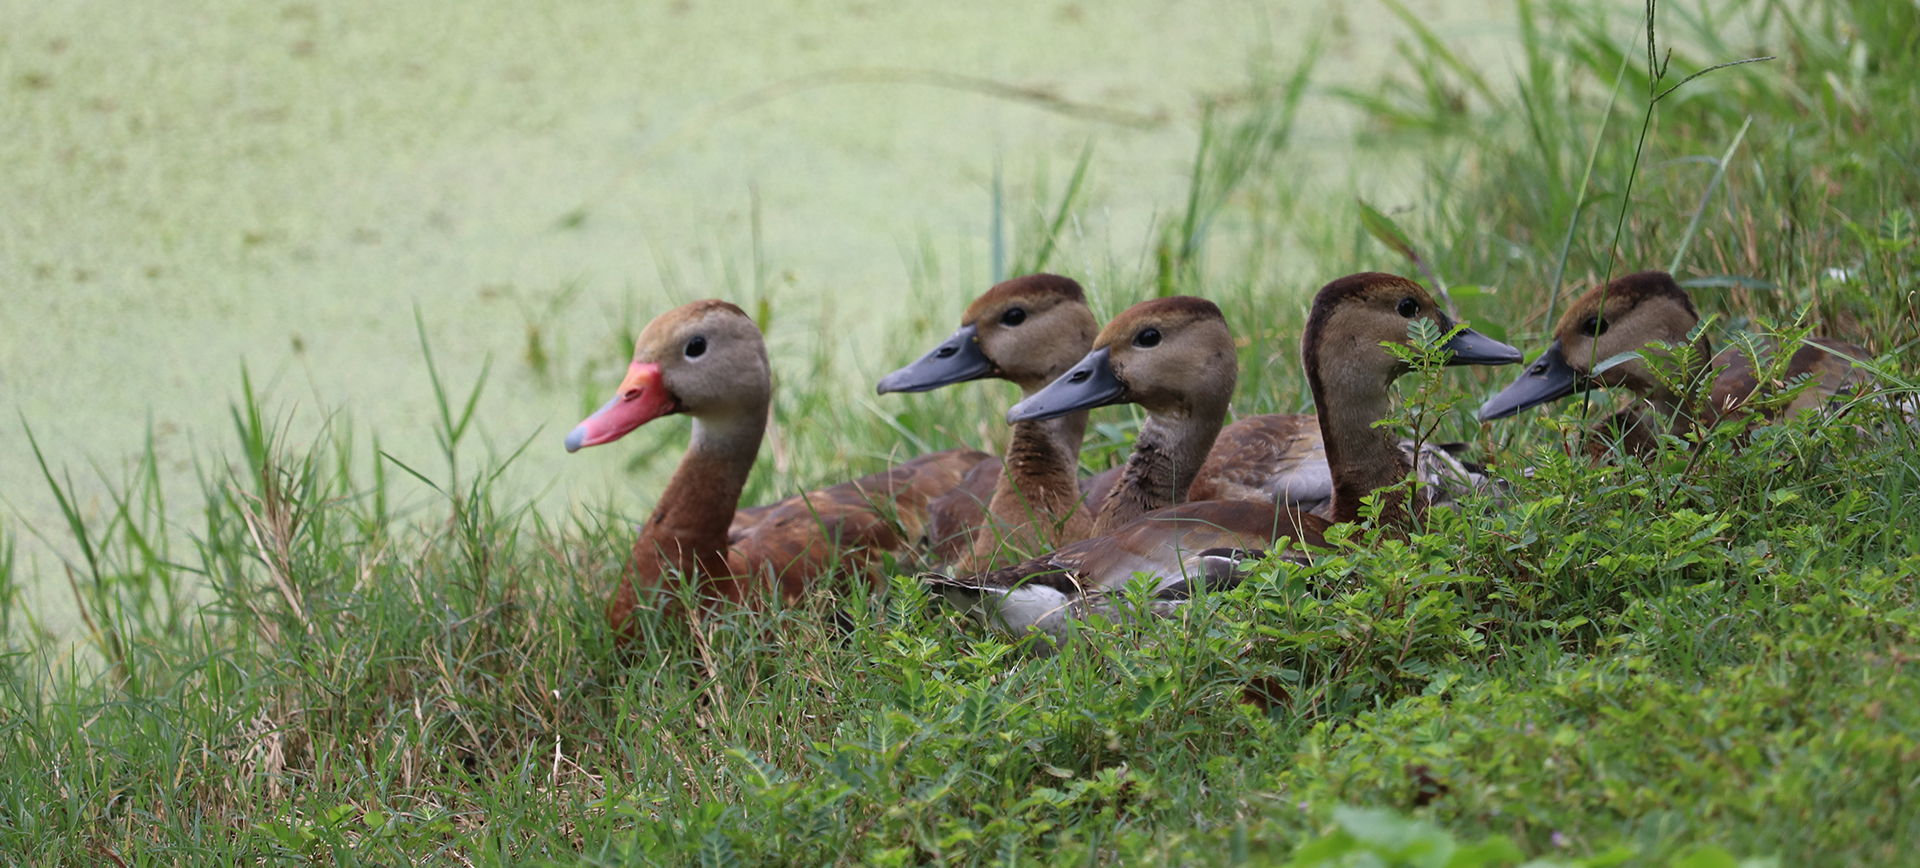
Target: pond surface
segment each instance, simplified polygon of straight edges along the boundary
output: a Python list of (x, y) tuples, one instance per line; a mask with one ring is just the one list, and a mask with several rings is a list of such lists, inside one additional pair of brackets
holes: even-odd
[[(1130, 256), (1156, 214), (1181, 204), (1202, 98), (1244, 88), (1252, 68), (1289, 69), (1318, 25), (1330, 24), (1316, 81), (1370, 82), (1394, 56), (1396, 29), (1382, 6), (1337, 13), (1305, 0), (1059, 3), (787, 2), (747, 3), (476, 0), (441, 4), (202, 2), (187, 4), (39, 3), (0, 1), (0, 324), (0, 517), (30, 577), (25, 603), (56, 633), (72, 629), (75, 613), (56, 559), (65, 531), (18, 421), (25, 417), (54, 467), (71, 467), (90, 515), (104, 509), (93, 466), (117, 480), (151, 434), (177, 521), (190, 528), (198, 492), (193, 460), (234, 450), (229, 405), (239, 395), (241, 366), (309, 431), (322, 412), (344, 411), (364, 448), (369, 429), (394, 456), (433, 466), (433, 403), (413, 320), (416, 307), (447, 380), (468, 385), (490, 356), (494, 374), (478, 410), (483, 435), (505, 450), (540, 431), (513, 479), (546, 507), (650, 494), (621, 473), (618, 449), (565, 456), (559, 441), (583, 409), (577, 372), (611, 343), (625, 309), (640, 321), (680, 299), (749, 296), (756, 206), (761, 256), (777, 308), (810, 312), (828, 297), (854, 343), (904, 316), (910, 261), (924, 240), (954, 273), (986, 282), (993, 165), (1018, 185), (1048, 164), (1058, 184), (1091, 138), (1100, 230)], [(1508, 3), (1412, 3), (1446, 35), (1499, 62)], [(1146, 123), (1133, 126), (967, 88), (926, 83), (926, 70), (989, 81)], [(1352, 119), (1321, 99), (1300, 132), (1303, 146), (1338, 163), (1350, 138)], [(559, 386), (525, 360), (528, 324), (541, 326)], [(900, 359), (860, 358), (875, 375)], [(966, 299), (957, 295), (935, 318), (951, 319)], [(26, 523), (57, 541), (51, 548), (25, 532)]]

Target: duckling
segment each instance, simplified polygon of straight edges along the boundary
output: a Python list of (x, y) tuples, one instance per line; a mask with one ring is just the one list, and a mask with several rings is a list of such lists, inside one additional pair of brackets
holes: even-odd
[(1101, 504), (1091, 533), (1106, 534), (1150, 511), (1183, 502), (1222, 427), (1237, 377), (1237, 357), (1222, 313), (1212, 302), (1195, 297), (1178, 296), (1145, 301), (1123, 312), (1102, 329), (1090, 352), (1065, 374), (1007, 411), (1008, 423), (1047, 419), (1114, 403), (1135, 403), (1147, 412), (1130, 455)]
[[(1016, 566), (969, 576), (928, 578), (927, 583), (963, 611), (990, 612), (989, 622), (1018, 636), (1031, 628), (1058, 637), (1072, 618), (1103, 605), (1106, 598), (1143, 574), (1160, 600), (1180, 599), (1199, 588), (1227, 586), (1239, 580), (1242, 565), (1278, 544), (1298, 557), (1299, 546), (1321, 546), (1330, 521), (1264, 498), (1256, 501), (1197, 501), (1149, 511), (1105, 533)], [(1317, 293), (1302, 340), (1302, 354), (1330, 469), (1332, 522), (1357, 521), (1361, 497), (1403, 481), (1412, 468), (1395, 435), (1373, 426), (1391, 410), (1390, 385), (1408, 368), (1380, 344), (1406, 341), (1408, 321), (1425, 316), (1446, 332), (1454, 325), (1417, 283), (1394, 275), (1365, 272), (1334, 281)], [(1234, 358), (1234, 347), (1218, 308), (1197, 298), (1145, 301), (1109, 323), (1079, 366), (1008, 413), (1011, 421), (1079, 411), (1111, 402), (1141, 401), (1150, 411), (1141, 435), (1176, 428), (1155, 420), (1184, 410), (1188, 429), (1204, 429), (1203, 413), (1219, 421), (1235, 378), (1217, 360)], [(1131, 462), (1120, 491), (1170, 489), (1176, 494), (1198, 463), (1189, 443), (1158, 434), (1152, 441), (1186, 448), (1156, 447), (1137, 473)], [(1467, 328), (1448, 341), (1452, 364), (1515, 364), (1523, 359), (1517, 350)], [(1407, 514), (1403, 495), (1389, 498), (1382, 516), (1387, 522), (1405, 522)]]
[[(1514, 383), (1488, 400), (1479, 411), (1481, 421), (1503, 418), (1596, 386), (1625, 388), (1637, 395), (1639, 405), (1622, 410), (1600, 424), (1599, 433), (1618, 439), (1629, 452), (1645, 455), (1653, 450), (1661, 433), (1681, 433), (1690, 423), (1679, 396), (1659, 381), (1641, 358), (1633, 358), (1592, 374), (1594, 367), (1621, 354), (1646, 348), (1652, 341), (1683, 344), (1700, 319), (1689, 296), (1666, 272), (1641, 272), (1592, 289), (1572, 303), (1556, 327), (1553, 341)], [(1765, 419), (1818, 407), (1867, 386), (1871, 377), (1846, 359), (1871, 357), (1864, 347), (1818, 337), (1795, 350), (1785, 371), (1788, 382), (1807, 375), (1816, 381), (1781, 411), (1763, 415)], [(1700, 421), (1710, 428), (1729, 418), (1752, 415), (1747, 404), (1776, 387), (1757, 380), (1751, 360), (1737, 348), (1728, 348), (1707, 363), (1715, 377)], [(1704, 358), (1712, 351), (1704, 335), (1697, 340), (1698, 355)], [(1605, 449), (1596, 441), (1592, 447), (1597, 455)]]
[[(1030, 396), (1074, 365), (1090, 346), (1099, 328), (1079, 284), (1066, 277), (1041, 273), (1003, 281), (973, 301), (964, 312), (960, 328), (921, 359), (884, 377), (876, 388), (881, 393), (926, 391), (977, 378), (1010, 380)], [(1085, 496), (1078, 479), (1078, 458), (1087, 420), (1085, 411), (1017, 423), (987, 499), (984, 519), (969, 528), (952, 528), (952, 517), (968, 514), (952, 507), (973, 501), (989, 467), (987, 461), (970, 473), (969, 481), (935, 503), (934, 545), (937, 551), (964, 530), (968, 537), (956, 568), (970, 572), (985, 570), (1000, 560), (1017, 560), (1090, 535), (1093, 525), (1092, 513), (1080, 506)]]
[(578, 425), (565, 439), (568, 452), (612, 442), (650, 421), (678, 413), (692, 417), (692, 436), (687, 450), (635, 541), (622, 579), (606, 610), (611, 628), (624, 639), (633, 637), (636, 608), (662, 603), (656, 599), (671, 575), (686, 577), (707, 603), (749, 604), (757, 595), (757, 585), (772, 583), (789, 602), (802, 597), (810, 582), (837, 565), (879, 583), (883, 555), (902, 552), (925, 528), (928, 501), (958, 484), (968, 470), (988, 456), (974, 450), (953, 450), (921, 456), (889, 470), (753, 510), (737, 511), (738, 502), (763, 439), (773, 390), (764, 340), (751, 318), (730, 302), (706, 299), (659, 314), (639, 335), (630, 369), (614, 398)]

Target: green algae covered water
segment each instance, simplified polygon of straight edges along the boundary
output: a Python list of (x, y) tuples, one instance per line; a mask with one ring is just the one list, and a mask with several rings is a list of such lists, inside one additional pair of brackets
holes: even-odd
[[(906, 316), (910, 261), (920, 244), (945, 252), (985, 288), (995, 161), (1016, 179), (1050, 163), (1061, 178), (1088, 141), (1095, 141), (1095, 230), (1131, 256), (1156, 217), (1180, 206), (1203, 99), (1245, 87), (1253, 68), (1290, 69), (1318, 28), (1329, 34), (1315, 81), (1371, 79), (1394, 55), (1384, 10), (1330, 12), (1303, 0), (948, 4), (929, 2), (354, 2), (38, 3), (0, 2), (0, 354), (0, 524), (19, 545), (27, 608), (57, 634), (76, 620), (58, 564), (65, 527), (35, 463), (20, 420), (30, 424), (51, 464), (74, 469), (84, 512), (105, 509), (94, 468), (116, 480), (151, 437), (164, 487), (178, 506), (198, 493), (195, 466), (228, 447), (243, 363), (280, 409), (307, 422), (337, 411), (399, 458), (432, 466), (434, 403), (415, 328), (416, 308), (447, 381), (462, 388), (492, 359), (492, 375), (477, 412), (481, 435), (504, 450), (535, 436), (510, 478), (546, 509), (648, 492), (614, 449), (565, 456), (561, 437), (625, 362), (617, 328), (692, 296), (746, 297), (756, 260), (779, 308), (808, 311), (830, 302), (855, 351), (848, 380), (888, 368), (874, 338)], [(1504, 4), (1414, 4), (1453, 36), (1498, 37)], [(1302, 146), (1339, 164), (1352, 123), (1322, 99), (1301, 131)], [(943, 310), (919, 312), (944, 324), (966, 300), (957, 294)]]

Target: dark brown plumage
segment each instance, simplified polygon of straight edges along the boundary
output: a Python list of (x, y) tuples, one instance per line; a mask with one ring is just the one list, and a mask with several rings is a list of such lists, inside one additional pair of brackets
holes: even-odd
[(971, 548), (975, 537), (988, 520), (988, 508), (1003, 471), (1003, 464), (998, 457), (989, 457), (971, 468), (958, 486), (935, 499), (929, 506), (929, 521), (927, 529), (927, 545), (930, 556), (936, 563), (951, 564), (964, 557)]
[(1281, 504), (1316, 507), (1331, 497), (1331, 480), (1317, 416), (1302, 414), (1270, 414), (1244, 418), (1223, 428), (1189, 489), (1189, 500), (1273, 500)]
[[(1870, 385), (1872, 376), (1847, 359), (1871, 359), (1873, 354), (1859, 345), (1826, 338), (1811, 338), (1812, 345), (1803, 344), (1790, 356), (1781, 381), (1777, 383), (1760, 383), (1751, 358), (1738, 347), (1730, 347), (1716, 355), (1709, 365), (1719, 371), (1708, 397), (1708, 412), (1713, 423), (1745, 413), (1747, 405), (1757, 396), (1764, 396), (1803, 377), (1811, 377), (1812, 383), (1784, 407), (1761, 416), (1769, 420), (1820, 407), (1839, 397), (1851, 395)], [(1773, 341), (1762, 341), (1762, 353), (1769, 355), (1779, 350)]]

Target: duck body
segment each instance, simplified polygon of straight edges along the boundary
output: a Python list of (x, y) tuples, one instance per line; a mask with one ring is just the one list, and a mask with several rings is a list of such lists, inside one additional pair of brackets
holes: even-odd
[[(1789, 358), (1782, 379), (1787, 384), (1803, 378), (1812, 379), (1810, 385), (1786, 405), (1773, 412), (1759, 415), (1761, 420), (1768, 421), (1805, 411), (1820, 409), (1837, 398), (1849, 396), (1870, 387), (1873, 377), (1848, 359), (1870, 359), (1873, 354), (1859, 345), (1826, 338), (1810, 338), (1809, 343), (1800, 345)], [(1716, 354), (1709, 367), (1718, 372), (1708, 398), (1709, 424), (1747, 414), (1747, 406), (1754, 398), (1767, 396), (1777, 388), (1777, 384), (1760, 382), (1752, 357), (1737, 347), (1730, 347)], [(1776, 354), (1780, 350), (1772, 339), (1764, 339), (1759, 343), (1763, 356)]]
[[(1266, 500), (1324, 517), (1331, 516), (1333, 481), (1317, 416), (1308, 414), (1269, 414), (1244, 418), (1224, 427), (1189, 490), (1189, 500)], [(1494, 482), (1481, 468), (1458, 458), (1469, 447), (1460, 443), (1417, 443), (1403, 437), (1396, 442), (1420, 483), (1427, 505), (1448, 505), (1463, 497), (1485, 492)]]
[[(1111, 531), (1012, 567), (971, 575), (930, 577), (927, 584), (958, 606), (1015, 635), (1034, 629), (1057, 636), (1077, 613), (1096, 611), (1131, 583), (1144, 583), (1159, 601), (1172, 605), (1197, 589), (1227, 587), (1239, 581), (1242, 565), (1272, 549), (1291, 551), (1322, 545), (1330, 520), (1274, 500), (1251, 474), (1248, 500), (1198, 500), (1147, 511)], [(1406, 368), (1379, 343), (1405, 340), (1408, 319), (1430, 316), (1447, 332), (1453, 326), (1420, 286), (1397, 276), (1368, 273), (1329, 283), (1316, 297), (1303, 340), (1303, 358), (1319, 415), (1249, 427), (1292, 443), (1305, 439), (1297, 433), (1298, 420), (1316, 419), (1329, 468), (1331, 521), (1357, 521), (1361, 497), (1404, 480), (1411, 466), (1393, 435), (1373, 425), (1390, 411), (1390, 385)], [(1137, 305), (1108, 325), (1088, 359), (1113, 356), (1113, 347), (1131, 339), (1127, 368), (1136, 379), (1163, 381), (1167, 372), (1191, 371), (1194, 352), (1155, 354), (1157, 346), (1203, 345), (1232, 354), (1232, 342), (1215, 307), (1218, 329), (1172, 324), (1151, 314), (1174, 299), (1158, 299)], [(1069, 412), (1102, 395), (1095, 373), (1072, 381), (1073, 372), (1031, 399), (1041, 412)], [(1522, 360), (1518, 350), (1465, 329), (1449, 342), (1454, 364), (1511, 364)], [(1208, 453), (1182, 454), (1170, 472), (1172, 479), (1191, 478)], [(1191, 392), (1219, 393), (1221, 380), (1188, 375), (1182, 378)], [(1229, 378), (1226, 393), (1188, 399), (1188, 405), (1223, 408), (1232, 386)], [(1404, 520), (1405, 509), (1390, 500), (1385, 519)], [(1138, 339), (1150, 325), (1162, 333), (1144, 342)], [(1033, 410), (1016, 405), (1010, 420)]]
[(1193, 501), (1148, 512), (1112, 533), (1087, 539), (1023, 563), (984, 574), (931, 580), (930, 584), (957, 610), (982, 617), (1016, 635), (1033, 628), (1062, 640), (1069, 621), (1098, 610), (1105, 598), (1136, 580), (1147, 584), (1149, 594), (1159, 601), (1183, 601), (1199, 590), (1227, 590), (1238, 583), (1247, 562), (1259, 560), (1276, 542), (1284, 539), (1318, 547), (1328, 522), (1274, 502)]
[(881, 473), (762, 507), (738, 510), (738, 503), (764, 435), (771, 403), (771, 377), (762, 336), (744, 311), (722, 300), (690, 302), (654, 318), (637, 339), (634, 359), (616, 396), (567, 435), (568, 451), (611, 442), (654, 419), (682, 413), (693, 418), (690, 445), (633, 544), (621, 582), (606, 608), (611, 628), (626, 637), (634, 630), (633, 612), (643, 606), (674, 605), (657, 599), (675, 576), (690, 581), (697, 596), (708, 603), (750, 604), (756, 597), (756, 583), (772, 583), (788, 601), (801, 597), (810, 582), (837, 566), (879, 578), (875, 568), (885, 554), (898, 553), (925, 528), (929, 501), (960, 483), (967, 471), (988, 456), (968, 449), (925, 455)]
[(988, 508), (1003, 471), (1004, 464), (999, 457), (989, 456), (971, 468), (956, 487), (941, 495), (929, 507), (929, 520), (926, 533), (926, 548), (935, 563), (952, 564), (972, 550), (974, 538), (989, 520)]
[[(1752, 359), (1739, 347), (1728, 347), (1705, 364), (1714, 378), (1698, 420), (1689, 417), (1680, 397), (1655, 377), (1643, 358), (1617, 359), (1628, 352), (1663, 352), (1651, 346), (1658, 341), (1671, 346), (1684, 344), (1700, 320), (1689, 295), (1665, 272), (1641, 272), (1593, 288), (1574, 301), (1555, 328), (1553, 342), (1514, 382), (1483, 405), (1478, 416), (1484, 421), (1502, 418), (1596, 387), (1619, 387), (1633, 392), (1637, 403), (1600, 422), (1589, 447), (1597, 455), (1605, 451), (1604, 441), (1617, 441), (1630, 453), (1644, 455), (1654, 450), (1662, 433), (1681, 433), (1697, 423), (1711, 427), (1742, 416), (1752, 425), (1788, 414), (1817, 408), (1871, 385), (1870, 376), (1847, 359), (1870, 357), (1864, 347), (1819, 337), (1793, 350), (1781, 383), (1761, 383)], [(1764, 413), (1753, 413), (1752, 403), (1803, 377), (1814, 381), (1787, 405)], [(1706, 358), (1711, 348), (1704, 334), (1695, 341), (1697, 357)], [(1758, 342), (1763, 357), (1779, 351), (1771, 339)]]

